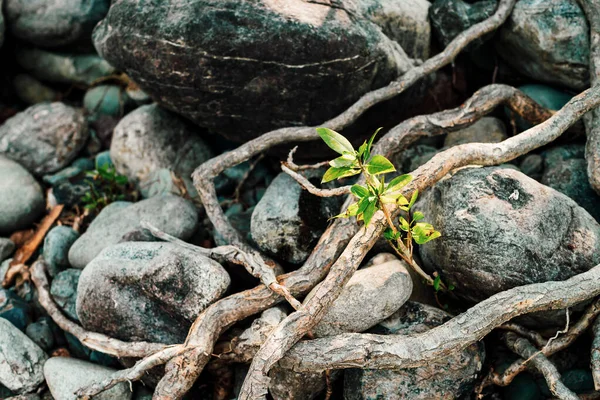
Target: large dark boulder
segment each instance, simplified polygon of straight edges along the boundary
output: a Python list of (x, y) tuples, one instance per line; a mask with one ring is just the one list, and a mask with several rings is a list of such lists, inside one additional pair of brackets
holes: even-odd
[[(369, 1), (357, 2), (348, 1), (324, 2), (259, 0), (255, 1), (224, 0), (149, 0), (142, 3), (136, 0), (121, 0), (113, 4), (106, 18), (96, 27), (93, 36), (96, 49), (113, 66), (124, 71), (157, 102), (205, 127), (213, 129), (239, 143), (275, 127), (321, 123), (338, 114), (367, 92), (385, 85), (411, 67), (412, 62), (399, 43), (385, 35), (402, 35), (413, 53), (426, 54), (421, 45), (429, 35), (429, 29), (422, 29), (422, 23), (413, 23), (414, 29), (403, 31), (389, 21), (410, 20), (404, 13), (418, 12), (420, 16), (428, 5), (411, 7), (375, 7)], [(384, 30), (374, 20), (386, 25)], [(384, 14), (391, 9), (396, 15)], [(428, 2), (410, 0), (415, 4)]]
[(600, 263), (600, 226), (593, 217), (569, 197), (530, 178), (517, 170), (498, 167), (462, 169), (450, 178), (442, 180), (424, 194), (415, 206), (441, 232), (442, 236), (420, 247), (419, 252), (426, 267), (440, 272), (444, 280), (456, 287), (455, 294), (465, 299), (478, 302), (496, 293), (518, 286), (533, 283), (564, 280), (589, 269)]

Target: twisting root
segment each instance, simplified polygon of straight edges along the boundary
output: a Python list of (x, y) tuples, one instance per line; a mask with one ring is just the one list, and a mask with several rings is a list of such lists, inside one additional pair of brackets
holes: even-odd
[(62, 314), (59, 308), (53, 300), (50, 294), (49, 284), (45, 273), (46, 267), (44, 260), (40, 259), (33, 264), (31, 268), (31, 278), (38, 292), (38, 301), (47, 312), (56, 324), (63, 330), (73, 335), (84, 345), (89, 348), (100, 352), (118, 357), (144, 357), (161, 351), (169, 346), (157, 343), (143, 342), (124, 342), (99, 333), (88, 331), (70, 320)]
[[(588, 307), (579, 321), (575, 324), (564, 334), (551, 341), (547, 341), (541, 344), (535, 343), (541, 348), (540, 352), (545, 356), (548, 357), (568, 347), (584, 332), (585, 332), (600, 313), (600, 298)], [(483, 380), (481, 388), (494, 384), (498, 386), (507, 386), (513, 381), (515, 377), (526, 369), (526, 359), (518, 359), (511, 364), (502, 374), (492, 372)]]
[[(407, 147), (424, 135), (439, 135), (468, 126), (500, 105), (505, 105), (527, 120), (535, 124), (539, 123), (552, 116), (551, 112), (541, 107), (517, 89), (504, 85), (489, 85), (479, 90), (459, 108), (440, 112), (430, 115), (418, 116), (403, 122), (383, 137), (375, 146), (375, 151), (390, 158), (395, 150)], [(193, 384), (193, 374), (199, 375), (213, 350), (214, 343), (223, 332), (234, 323), (266, 309), (282, 301), (281, 297), (275, 296), (262, 285), (253, 289), (227, 297), (212, 305), (202, 313), (188, 336), (189, 342), (195, 345), (195, 354), (186, 354), (187, 360), (185, 369), (175, 363), (173, 375), (178, 371), (185, 374)], [(305, 293), (324, 278), (332, 262), (356, 231), (358, 226), (349, 219), (333, 221), (303, 267), (296, 271), (279, 278), (295, 295)], [(183, 247), (190, 244), (182, 242)]]
[(345, 195), (349, 194), (351, 186), (344, 186), (332, 189), (326, 189), (318, 188), (311, 183), (308, 179), (301, 174), (291, 169), (287, 163), (282, 163), (281, 167), (283, 171), (292, 177), (299, 185), (310, 193), (317, 196), (322, 197), (331, 197)]
[[(584, 118), (587, 136), (585, 157), (587, 161), (587, 171), (590, 184), (598, 194), (600, 191), (600, 110), (594, 110)], [(590, 84), (594, 86), (600, 83), (600, 3), (596, 0), (578, 0), (588, 19), (590, 30)]]
[(514, 317), (532, 312), (570, 307), (594, 297), (600, 295), (600, 264), (587, 271), (564, 281), (553, 281), (516, 287), (494, 295), (441, 325), (419, 334), (409, 335), (382, 335), (351, 333), (299, 342), (279, 362), (278, 366), (298, 372), (317, 372), (329, 369), (364, 368), (373, 369), (387, 369), (419, 367), (458, 351), (480, 340), (498, 326)]
[(558, 371), (554, 365), (526, 339), (520, 337), (513, 333), (507, 333), (505, 336), (505, 343), (511, 350), (520, 356), (527, 359), (530, 366), (543, 374), (551, 393), (557, 398), (561, 400), (579, 400), (578, 396), (564, 385), (560, 379), (561, 377)]
[(96, 395), (115, 386), (120, 382), (140, 380), (146, 372), (157, 366), (162, 365), (172, 358), (182, 354), (187, 350), (184, 345), (180, 344), (167, 347), (160, 351), (138, 361), (133, 367), (116, 372), (107, 378), (103, 380), (81, 388), (76, 392), (77, 398), (87, 400)]
[[(370, 249), (386, 227), (385, 218), (379, 210), (373, 218), (370, 225), (356, 234), (338, 259), (331, 268), (329, 275), (317, 288), (312, 299), (305, 304), (302, 310), (297, 311), (286, 318), (274, 331), (253, 360), (240, 394), (240, 400), (259, 399), (265, 398), (269, 381), (267, 374), (272, 366), (299, 340), (318, 323), (357, 268), (366, 253)], [(453, 169), (471, 164), (484, 165), (494, 165), (509, 161), (553, 141), (587, 112), (600, 104), (600, 85), (587, 90), (574, 98), (548, 120), (518, 135), (499, 143), (492, 144), (472, 143), (457, 146), (435, 155), (430, 161), (413, 172), (413, 180), (402, 193), (407, 197), (416, 190), (422, 191), (436, 182)], [(396, 206), (395, 214), (400, 211)]]
[[(212, 159), (200, 166), (193, 174), (194, 184), (201, 198), (208, 216), (218, 232), (230, 243), (248, 251), (248, 247), (241, 236), (230, 224), (219, 205), (212, 180), (225, 169), (236, 165), (275, 145), (293, 141), (297, 142), (317, 139), (318, 135), (312, 127), (294, 127), (275, 130), (245, 144), (235, 150)], [(385, 87), (366, 94), (343, 113), (322, 125), (338, 131), (354, 122), (357, 118), (374, 105), (398, 95), (420, 79), (448, 64), (472, 41), (498, 28), (506, 20), (516, 0), (502, 0), (493, 16), (463, 32), (452, 41), (444, 51), (409, 71), (397, 80)], [(205, 354), (209, 354), (220, 333), (233, 322), (230, 317), (220, 319), (216, 316), (207, 317), (214, 309), (199, 316), (195, 323), (196, 327), (204, 327), (191, 333), (195, 338), (194, 343), (203, 343), (194, 354), (188, 354), (186, 358), (181, 357), (171, 362), (167, 366), (165, 375), (157, 387), (155, 399), (172, 399), (181, 398), (191, 387), (201, 372), (207, 360)], [(355, 229), (349, 221), (335, 221), (324, 234), (316, 248), (301, 270), (299, 275), (307, 274), (312, 278), (322, 278), (331, 264)], [(276, 303), (277, 299), (262, 302), (260, 308), (251, 302), (244, 312), (231, 313), (246, 316), (263, 310), (262, 306), (268, 307)], [(320, 279), (304, 281), (306, 289), (312, 288)], [(197, 333), (206, 330), (213, 331), (210, 335)], [(291, 283), (284, 284), (293, 292)], [(328, 236), (335, 230), (334, 240)], [(226, 304), (222, 303), (217, 307), (222, 307)]]

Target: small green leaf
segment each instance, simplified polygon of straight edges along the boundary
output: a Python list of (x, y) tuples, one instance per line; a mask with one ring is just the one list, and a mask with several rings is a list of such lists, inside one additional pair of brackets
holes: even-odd
[(423, 219), (424, 217), (423, 213), (419, 211), (417, 211), (413, 213), (413, 221), (418, 221)]
[(362, 160), (366, 159), (364, 157), (365, 153), (367, 150), (367, 142), (365, 141), (359, 148), (357, 154), (360, 159), (361, 157), (361, 161)]
[(448, 286), (448, 290), (451, 291), (455, 289), (455, 286), (453, 284), (449, 284)]
[(440, 288), (441, 280), (441, 278), (438, 274), (434, 279), (433, 283), (433, 287), (436, 292), (438, 292)]
[[(397, 204), (401, 206), (405, 206), (409, 204), (408, 200), (403, 195), (399, 195), (397, 198)], [(406, 207), (401, 207), (402, 209), (406, 211)]]
[(351, 187), (351, 193), (353, 194), (360, 199), (364, 197), (369, 195), (369, 191), (366, 187), (356, 184)]
[(412, 208), (412, 207), (416, 201), (418, 197), (418, 190), (415, 190), (412, 195), (411, 198), (410, 202), (408, 206), (409, 209)]
[(408, 174), (404, 174), (397, 177), (391, 180), (388, 185), (386, 189), (386, 192), (393, 193), (391, 192), (396, 192), (400, 190), (405, 186), (412, 181), (412, 176)]
[(360, 173), (360, 169), (354, 169), (350, 167), (342, 167), (338, 168), (334, 167), (330, 167), (325, 173), (322, 179), (322, 184), (333, 180), (355, 175)]
[(350, 160), (346, 157), (345, 156), (341, 156), (330, 161), (329, 164), (332, 167), (340, 168), (341, 167), (348, 167), (352, 166), (355, 162), (355, 160)]
[(384, 204), (391, 204), (396, 203), (397, 197), (397, 195), (381, 195), (380, 197), (380, 201)]
[(117, 175), (115, 178), (115, 182), (119, 185), (126, 185), (128, 182), (128, 180), (126, 176), (121, 175)]
[(396, 236), (394, 232), (391, 228), (388, 227), (384, 232), (384, 238), (389, 241), (391, 241), (395, 240), (395, 236)]
[(363, 214), (363, 218), (365, 222), (365, 225), (368, 226), (372, 218), (376, 211), (377, 199), (373, 199), (375, 200), (369, 202)]
[(393, 165), (388, 159), (383, 156), (379, 155), (375, 155), (369, 162), (366, 166), (366, 171), (373, 175), (377, 175), (381, 174), (396, 171)]
[(370, 157), (372, 146), (374, 139), (378, 133), (382, 128), (383, 127), (381, 127), (376, 130), (367, 143), (366, 149), (363, 160), (364, 161), (366, 162)]
[(316, 128), (317, 133), (330, 148), (340, 154), (344, 154), (344, 152), (353, 153), (355, 152), (354, 148), (348, 140), (340, 134), (330, 129), (326, 128)]
[(410, 228), (410, 226), (408, 222), (405, 218), (401, 216), (399, 219), (400, 223), (400, 229), (401, 229), (406, 232), (408, 232)]
[(372, 201), (374, 197), (372, 196), (368, 197), (364, 197), (359, 201), (358, 206), (357, 215), (364, 213), (364, 212), (368, 206)]
[(417, 244), (421, 245), (441, 236), (441, 233), (435, 230), (431, 224), (427, 223), (417, 223), (412, 229), (411, 231), (414, 239)]

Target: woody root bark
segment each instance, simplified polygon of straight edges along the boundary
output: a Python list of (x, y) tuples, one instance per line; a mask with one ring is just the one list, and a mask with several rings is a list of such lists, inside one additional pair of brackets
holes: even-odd
[[(185, 246), (213, 259), (242, 265), (262, 283), (257, 287), (228, 296), (211, 305), (196, 318), (184, 343), (168, 346), (152, 343), (126, 343), (87, 331), (64, 318), (49, 295), (42, 261), (32, 268), (33, 280), (40, 293), (40, 302), (63, 329), (74, 334), (87, 346), (120, 357), (133, 357), (139, 360), (133, 367), (119, 371), (105, 380), (80, 389), (77, 394), (79, 398), (90, 398), (120, 382), (139, 380), (151, 369), (164, 364), (164, 375), (156, 387), (153, 399), (181, 399), (190, 389), (204, 369), (233, 362), (251, 362), (239, 399), (264, 399), (269, 389), (269, 371), (275, 366), (297, 372), (308, 373), (350, 368), (392, 369), (422, 366), (457, 352), (481, 340), (494, 329), (503, 329), (507, 346), (521, 358), (502, 375), (492, 372), (483, 379), (480, 386), (505, 385), (526, 368), (539, 371), (548, 382), (554, 396), (566, 399), (577, 397), (560, 382), (560, 376), (547, 357), (569, 345), (586, 330), (599, 331), (594, 323), (599, 307), (594, 301), (579, 320), (552, 340), (508, 321), (518, 316), (543, 310), (563, 310), (600, 296), (600, 266), (589, 265), (588, 270), (567, 280), (526, 285), (498, 293), (437, 327), (416, 335), (381, 335), (350, 333), (312, 340), (312, 331), (329, 309), (387, 226), (386, 216), (379, 210), (366, 228), (352, 219), (338, 219), (331, 223), (302, 267), (286, 275), (276, 262), (250, 246), (227, 220), (218, 202), (213, 179), (226, 169), (253, 158), (279, 144), (318, 140), (314, 127), (292, 127), (272, 131), (202, 165), (193, 174), (194, 182), (208, 216), (218, 232), (231, 245), (210, 249), (202, 249), (177, 240), (147, 224), (147, 229), (158, 238)], [(497, 84), (485, 86), (457, 108), (411, 118), (392, 128), (377, 141), (372, 153), (388, 157), (407, 148), (421, 137), (440, 135), (467, 127), (500, 106), (504, 106), (536, 126), (499, 143), (472, 143), (455, 146), (437, 154), (428, 162), (410, 173), (414, 179), (402, 191), (408, 199), (415, 190), (423, 192), (458, 168), (474, 165), (489, 166), (505, 163), (554, 141), (586, 114), (600, 106), (600, 86), (592, 79), (593, 86), (577, 96), (557, 112), (546, 110), (514, 87)], [(365, 95), (347, 110), (321, 126), (341, 131), (374, 105), (398, 95), (420, 79), (451, 63), (470, 42), (500, 27), (510, 13), (516, 0), (501, 0), (494, 15), (462, 33), (442, 52), (409, 71), (387, 86)], [(275, 327), (264, 333), (264, 341), (258, 345), (241, 347), (234, 338), (222, 336), (235, 324), (282, 302), (288, 302), (294, 310)], [(289, 159), (281, 168), (312, 194), (323, 196), (348, 194), (348, 187), (324, 190), (315, 187), (301, 175), (302, 170)], [(592, 370), (600, 377), (600, 356), (592, 351)], [(396, 205), (387, 205), (386, 213), (394, 219), (401, 212)], [(311, 298), (303, 303), (297, 300), (318, 285)]]

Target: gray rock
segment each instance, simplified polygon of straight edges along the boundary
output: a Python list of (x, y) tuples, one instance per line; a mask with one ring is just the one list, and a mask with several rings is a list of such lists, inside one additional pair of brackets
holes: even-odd
[(89, 1), (81, 0), (6, 0), (4, 10), (8, 26), (12, 34), (18, 38), (35, 45), (45, 47), (54, 47), (63, 46), (79, 42), (89, 38), (94, 27), (106, 14), (110, 5), (110, 0), (95, 0)]
[(76, 321), (78, 321), (76, 310), (76, 305), (78, 282), (82, 271), (78, 269), (67, 269), (57, 274), (55, 278), (52, 280), (51, 287), (51, 293), (56, 303), (68, 317)]
[[(471, 4), (461, 0), (435, 0), (432, 4), (429, 13), (432, 28), (435, 35), (441, 44), (445, 47), (457, 36), (461, 33), (477, 23), (481, 22), (494, 14), (498, 4), (497, 0), (488, 0), (478, 1)], [(477, 39), (470, 47), (471, 49), (475, 46), (482, 44), (487, 36), (483, 38)]]
[(189, 327), (198, 314), (224, 294), (230, 283), (229, 275), (218, 263), (192, 251), (170, 243), (154, 242), (130, 242), (119, 244), (106, 248), (84, 269), (79, 283), (77, 301), (77, 313), (84, 327), (90, 330), (100, 332), (125, 340), (144, 340), (167, 343), (181, 343), (185, 338)]
[(60, 93), (42, 83), (29, 74), (20, 74), (15, 76), (12, 82), (15, 92), (19, 99), (28, 104), (31, 105), (44, 102), (52, 102), (58, 100)]
[(587, 174), (587, 164), (585, 158), (585, 147), (582, 145), (568, 145), (555, 148), (547, 151), (543, 154), (544, 158), (544, 172), (541, 179), (542, 183), (568, 196), (592, 215), (598, 221), (600, 221), (600, 198), (590, 185)]
[[(55, 400), (76, 400), (75, 392), (83, 387), (102, 380), (113, 374), (117, 370), (69, 357), (53, 357), (48, 360), (44, 367), (44, 375), (51, 393)], [(126, 400), (131, 399), (132, 394), (126, 381), (118, 384), (112, 388), (94, 397), (94, 399), (101, 400)]]
[(123, 237), (133, 231), (141, 230), (141, 221), (146, 221), (164, 232), (184, 240), (188, 239), (195, 231), (198, 221), (198, 213), (193, 204), (186, 200), (172, 195), (158, 196), (133, 204), (125, 202), (115, 202), (103, 209), (90, 225), (85, 233), (74, 243), (69, 251), (69, 263), (76, 268), (83, 268), (103, 249), (113, 244), (120, 242)]
[(416, 206), (443, 236), (419, 247), (419, 252), (426, 268), (439, 270), (444, 281), (456, 286), (455, 295), (477, 303), (494, 294), (516, 286), (539, 282), (563, 280), (587, 270), (600, 262), (600, 226), (586, 211), (565, 195), (539, 183), (516, 170), (494, 167), (462, 169), (450, 178), (442, 180), (422, 195)]
[(35, 343), (41, 348), (45, 351), (49, 351), (53, 348), (55, 343), (54, 340), (53, 330), (51, 326), (52, 321), (47, 317), (42, 317), (36, 322), (28, 325), (26, 329), (26, 335)]
[[(440, 399), (456, 399), (471, 393), (478, 375), (482, 368), (484, 357), (483, 345), (476, 343), (457, 353), (437, 362), (433, 362), (424, 367), (390, 370), (351, 369), (345, 371), (344, 386), (344, 399), (348, 400), (403, 399), (419, 400)], [(439, 309), (426, 305), (414, 302), (409, 302), (388, 319), (372, 330), (372, 333), (405, 335), (422, 333), (445, 322), (451, 318), (449, 314)]]
[(544, 161), (542, 157), (538, 154), (528, 154), (522, 161), (519, 166), (519, 169), (526, 175), (534, 179), (540, 181), (544, 167), (543, 166)]
[(247, 354), (255, 354), (266, 340), (271, 333), (278, 325), (281, 321), (287, 317), (286, 311), (281, 307), (274, 307), (266, 310), (261, 313), (260, 317), (255, 319), (252, 323), (250, 327), (246, 329), (237, 337), (236, 346), (240, 353)]
[(7, 120), (0, 128), (0, 152), (25, 166), (30, 172), (39, 175), (55, 172), (66, 166), (73, 161), (88, 139), (88, 132), (86, 120), (83, 112), (59, 102), (53, 103), (44, 103), (33, 106)]
[(1, 238), (0, 236), (0, 262), (4, 261), (5, 260), (11, 256), (15, 248), (15, 245), (10, 239), (6, 238)]
[(117, 85), (98, 85), (87, 90), (84, 96), (83, 103), (84, 108), (90, 113), (92, 119), (96, 119), (100, 116), (105, 116), (120, 117), (123, 113), (128, 100), (128, 97), (124, 89)]
[(0, 181), (0, 234), (10, 234), (15, 231), (22, 229), (28, 226), (38, 219), (43, 212), (45, 207), (44, 195), (40, 186), (32, 175), (18, 163), (0, 154), (0, 175), (2, 178)]
[(44, 382), (44, 377), (42, 371), (43, 365), (47, 358), (46, 354), (29, 338), (6, 319), (0, 317), (0, 383), (12, 391), (18, 393), (25, 393), (34, 391), (40, 385)]
[[(234, 204), (225, 211), (225, 215), (231, 224), (242, 236), (251, 243), (254, 243), (251, 233), (251, 221), (255, 206), (244, 210), (244, 207), (240, 204)], [(229, 244), (220, 234), (216, 229), (213, 229), (213, 237), (216, 245), (221, 246)]]
[(6, 319), (16, 327), (22, 331), (24, 331), (27, 325), (30, 321), (31, 310), (29, 304), (21, 297), (11, 290), (0, 288), (0, 318)]
[[(359, 270), (354, 274), (323, 318), (312, 331), (315, 337), (333, 336), (338, 334), (352, 332), (362, 332), (374, 326), (394, 314), (411, 296), (413, 285), (411, 277), (404, 264), (396, 259), (390, 260), (378, 258), (374, 260), (375, 264)], [(298, 373), (275, 366), (271, 371), (269, 375), (271, 379), (269, 389), (274, 399), (314, 399), (326, 386), (326, 381), (323, 373)], [(307, 295), (305, 302), (310, 300), (319, 286), (317, 286)], [(338, 373), (330, 378), (335, 379)]]
[[(340, 198), (323, 198), (315, 196), (302, 189), (290, 176), (284, 173), (280, 173), (269, 186), (264, 195), (255, 208), (251, 220), (251, 236), (260, 249), (282, 260), (296, 264), (302, 263), (308, 256), (326, 227), (328, 218), (338, 214), (341, 206)], [(318, 171), (310, 177), (315, 178), (322, 176), (322, 171)]]
[(17, 63), (24, 69), (39, 80), (58, 83), (89, 85), (99, 79), (110, 75), (114, 73), (115, 69), (102, 58), (94, 54), (78, 54), (56, 53), (34, 48), (19, 47), (16, 51), (15, 55)]
[(399, 43), (404, 50), (411, 58), (424, 60), (428, 58), (430, 53), (431, 30), (428, 13), (431, 3), (426, 0), (405, 0), (400, 2), (393, 0), (362, 0), (358, 4), (363, 14), (373, 22), (379, 26), (387, 37)]
[(47, 263), (49, 275), (53, 277), (57, 275), (61, 271), (70, 267), (68, 256), (69, 249), (80, 236), (78, 232), (67, 226), (56, 226), (49, 231), (44, 239), (43, 250), (43, 257)]
[(511, 65), (521, 73), (529, 77), (542, 82), (557, 84), (580, 92), (589, 86), (589, 33), (587, 20), (576, 0), (520, 0), (515, 5), (507, 21), (500, 29), (499, 39), (496, 44), (497, 51), (507, 63)]
[(391, 159), (392, 162), (397, 169), (399, 174), (402, 173), (409, 173), (429, 161), (438, 151), (435, 147), (424, 145), (416, 145), (394, 155)]
[(100, 55), (117, 68), (124, 71), (157, 102), (203, 126), (214, 130), (237, 142), (246, 141), (275, 127), (318, 124), (340, 113), (366, 92), (383, 86), (412, 67), (412, 62), (398, 43), (386, 36), (378, 25), (362, 13), (359, 3), (343, 0), (334, 6), (326, 2), (309, 2), (298, 0), (285, 4), (268, 0), (249, 2), (237, 0), (150, 0), (141, 12), (136, 0), (114, 2), (107, 16), (96, 28), (93, 35), (95, 45)]
[(169, 169), (187, 182), (189, 187), (195, 191), (191, 182), (191, 174), (195, 168), (212, 157), (212, 153), (200, 135), (199, 129), (181, 117), (154, 104), (140, 107), (124, 117), (115, 128), (112, 138), (110, 154), (118, 172), (126, 176), (131, 182), (152, 181), (151, 173), (155, 172), (161, 169)]
[(444, 144), (445, 147), (450, 147), (461, 144), (470, 143), (499, 143), (507, 138), (506, 129), (503, 122), (497, 118), (493, 117), (484, 117), (468, 127), (460, 130), (448, 133), (445, 139)]
[[(351, 332), (363, 332), (387, 318), (400, 308), (411, 296), (413, 286), (412, 281), (404, 262), (393, 260), (356, 271), (344, 288), (342, 292), (319, 323), (311, 332), (318, 337), (331, 336)], [(318, 287), (317, 285), (307, 296), (304, 302), (309, 301)]]

